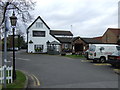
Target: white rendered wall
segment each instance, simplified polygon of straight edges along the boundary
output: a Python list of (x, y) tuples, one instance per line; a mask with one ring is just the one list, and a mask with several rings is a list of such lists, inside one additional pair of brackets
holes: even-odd
[[(50, 31), (43, 23), (43, 28), (36, 28), (36, 22), (41, 22), (42, 24), (42, 22), (39, 18), (31, 27), (28, 31), (29, 31), (28, 36), (28, 42), (31, 40), (34, 42), (31, 44), (28, 43), (28, 52), (33, 52), (34, 53), (35, 52), (34, 47), (34, 45), (38, 45), (36, 44), (41, 45), (39, 44), (44, 45), (44, 47), (43, 52), (47, 52), (47, 47), (46, 43), (49, 39), (49, 42), (55, 41), (60, 42), (57, 40), (49, 34), (50, 32)], [(45, 37), (33, 37), (33, 31), (45, 31)]]

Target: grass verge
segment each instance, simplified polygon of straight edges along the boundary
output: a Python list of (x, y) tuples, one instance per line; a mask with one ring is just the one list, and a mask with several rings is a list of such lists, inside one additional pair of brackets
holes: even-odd
[(0, 90), (2, 89), (2, 85), (0, 85)]
[(82, 58), (86, 58), (82, 55), (65, 55), (66, 57), (73, 58), (79, 58), (77, 59)]
[(26, 77), (21, 71), (17, 70), (16, 69), (16, 73), (17, 77), (16, 80), (12, 83), (11, 84), (7, 84), (7, 88), (11, 89), (10, 88), (12, 89), (10, 90), (14, 90), (11, 88), (24, 88), (24, 87), (26, 83)]

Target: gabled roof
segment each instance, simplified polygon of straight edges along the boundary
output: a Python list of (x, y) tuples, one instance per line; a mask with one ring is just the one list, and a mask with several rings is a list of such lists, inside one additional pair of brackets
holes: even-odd
[(56, 41), (53, 41), (49, 43), (52, 45), (60, 45), (60, 43)]
[(71, 40), (71, 42), (73, 42), (81, 37), (78, 37), (80, 36), (76, 37), (73, 37)]
[(83, 41), (89, 44), (99, 44), (103, 42), (100, 40), (98, 40), (94, 38), (81, 38)]
[(94, 37), (94, 39), (102, 39), (102, 36), (98, 37)]
[(109, 31), (110, 31), (117, 36), (120, 35), (120, 28), (108, 28), (106, 32), (105, 32), (103, 36)]
[(93, 39), (97, 40), (102, 42), (102, 36), (98, 37), (94, 37)]
[(97, 44), (102, 43), (101, 39), (98, 38), (100, 37), (92, 38), (83, 38), (79, 37), (75, 37), (72, 39), (72, 43), (73, 42), (80, 38), (82, 40), (86, 43), (89, 44)]
[(52, 35), (56, 35), (69, 36), (73, 36), (73, 34), (69, 31), (57, 30), (50, 30), (50, 34)]
[(72, 37), (71, 38), (69, 37), (54, 37), (61, 43), (71, 43)]
[(36, 20), (35, 18), (35, 21), (26, 29), (29, 30), (32, 25), (39, 19), (43, 22), (48, 29), (50, 29), (50, 28), (44, 21), (39, 15)]
[(69, 37), (56, 37), (56, 39), (60, 41), (62, 43), (69, 43), (73, 42), (78, 39), (80, 38), (80, 39), (84, 41), (84, 42), (90, 44), (88, 43), (93, 44), (98, 44), (102, 43), (101, 40), (99, 40), (92, 38), (83, 38), (77, 37), (71, 38), (73, 37), (69, 38), (71, 37), (67, 38)]

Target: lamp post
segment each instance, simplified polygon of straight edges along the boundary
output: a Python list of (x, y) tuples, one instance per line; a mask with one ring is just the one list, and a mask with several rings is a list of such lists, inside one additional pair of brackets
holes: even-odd
[(15, 67), (15, 43), (14, 45), (15, 39), (14, 40), (15, 34), (15, 28), (17, 21), (17, 17), (15, 15), (14, 10), (13, 13), (11, 17), (10, 18), (12, 28), (13, 32), (13, 75), (12, 73), (13, 77), (13, 82), (16, 78), (16, 74)]

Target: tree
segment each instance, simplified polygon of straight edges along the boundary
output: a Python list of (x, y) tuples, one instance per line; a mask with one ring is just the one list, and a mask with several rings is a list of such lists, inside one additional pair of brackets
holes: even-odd
[(18, 43), (18, 47), (20, 50), (20, 48), (24, 49), (28, 48), (26, 47), (26, 43), (24, 37), (25, 36), (23, 36), (19, 34), (18, 37), (18, 41), (17, 39)]
[[(15, 42), (15, 47), (18, 47), (19, 49), (22, 48), (22, 49), (26, 49), (26, 43), (24, 37), (25, 36), (20, 35), (16, 35)], [(9, 35), (7, 38), (7, 48), (10, 49), (8, 48), (13, 48), (13, 42), (12, 38), (13, 40), (12, 35)], [(3, 38), (0, 43), (1, 43), (2, 46), (0, 48), (3, 48), (1, 50), (5, 50), (4, 49), (3, 45), (4, 47), (4, 38)]]
[[(33, 18), (31, 17), (33, 16), (31, 16), (29, 11), (32, 10), (34, 10), (35, 1), (34, 3), (32, 0), (0, 0), (0, 17), (1, 15), (0, 19), (1, 23), (0, 21), (0, 33), (2, 30), (2, 28), (5, 28), (4, 39), (5, 40), (4, 43), (5, 49), (4, 47), (5, 52), (4, 50), (5, 54), (3, 55), (5, 55), (4, 59), (5, 61), (7, 56), (6, 53), (6, 43), (7, 45), (6, 41), (7, 37), (6, 39), (8, 28), (8, 17), (10, 13), (11, 15), (11, 11), (14, 11), (16, 15), (19, 19), (19, 21), (21, 17), (22, 22), (26, 23)], [(15, 65), (15, 55), (13, 52), (13, 82), (16, 78)], [(6, 87), (6, 78), (4, 78), (4, 87)], [(4, 68), (4, 75), (6, 75), (6, 68)], [(7, 63), (3, 62), (5, 63), (4, 65)], [(1, 36), (1, 32), (0, 34)]]
[(32, 19), (32, 16), (30, 14), (30, 10), (34, 10), (35, 2), (34, 2), (31, 0), (0, 0), (0, 13), (1, 15), (0, 16), (2, 16), (1, 19), (0, 27), (2, 27), (2, 23), (3, 24), (5, 20), (5, 16), (6, 12), (11, 12), (13, 9), (18, 16), (19, 14), (19, 16), (23, 22), (27, 23), (28, 21)]

